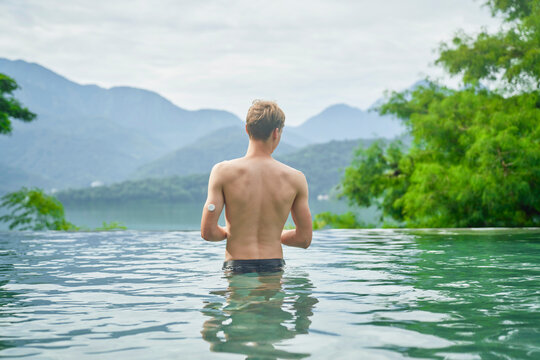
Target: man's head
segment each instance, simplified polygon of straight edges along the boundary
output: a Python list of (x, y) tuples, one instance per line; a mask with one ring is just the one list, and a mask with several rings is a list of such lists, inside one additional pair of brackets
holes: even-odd
[(266, 141), (275, 129), (281, 131), (284, 125), (285, 117), (283, 112), (276, 103), (271, 101), (255, 100), (249, 110), (246, 119), (246, 129), (251, 139)]

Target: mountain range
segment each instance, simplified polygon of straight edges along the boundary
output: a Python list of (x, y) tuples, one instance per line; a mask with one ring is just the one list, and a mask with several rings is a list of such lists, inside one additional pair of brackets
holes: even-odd
[[(390, 116), (381, 116), (375, 111), (364, 110), (344, 104), (337, 104), (328, 107), (318, 114), (310, 118), (300, 125), (292, 128), (294, 135), (299, 135), (310, 140), (310, 143), (321, 143), (333, 140), (342, 140), (380, 138), (393, 138), (400, 135), (404, 132), (404, 128), (401, 122)], [(287, 141), (287, 135), (285, 131), (283, 140)]]
[[(13, 135), (0, 137), (0, 192), (14, 190), (22, 185), (43, 187), (47, 189), (89, 186), (93, 182), (111, 183), (136, 178), (182, 175), (207, 172), (212, 163), (229, 158), (241, 156), (248, 144), (241, 119), (232, 113), (223, 110), (207, 109), (191, 111), (179, 107), (155, 92), (131, 87), (113, 87), (108, 89), (93, 85), (80, 85), (38, 64), (0, 58), (0, 72), (14, 78), (21, 88), (13, 94), (25, 106), (38, 115), (37, 119), (29, 123), (13, 121)], [(284, 155), (307, 145), (337, 140), (378, 137), (391, 138), (404, 131), (402, 125), (395, 119), (342, 104), (331, 106), (297, 126), (286, 126), (277, 155)]]
[[(231, 126), (213, 131), (200, 138), (195, 142), (180, 148), (156, 160), (139, 167), (130, 177), (134, 179), (155, 178), (177, 175), (181, 176), (185, 175), (201, 173), (209, 173), (213, 165), (221, 161), (240, 157), (245, 154), (249, 141), (243, 126)], [(297, 148), (285, 142), (281, 142), (274, 153), (277, 156), (293, 152)]]
[[(131, 203), (143, 200), (154, 200), (179, 203), (205, 200), (209, 171), (213, 163), (207, 160), (207, 168), (200, 168), (201, 174), (189, 174), (180, 172), (178, 167), (167, 173), (160, 173), (161, 176), (152, 178), (146, 177), (136, 180), (132, 180), (99, 187), (67, 190), (59, 192), (57, 196), (64, 204), (111, 203)], [(310, 199), (316, 199), (318, 195), (326, 195), (331, 194), (342, 177), (344, 169), (350, 164), (355, 150), (360, 146), (365, 147), (369, 146), (375, 139), (369, 140), (334, 140), (326, 143), (309, 145), (297, 150), (291, 150), (285, 154), (275, 155), (278, 160), (303, 172), (308, 180)]]

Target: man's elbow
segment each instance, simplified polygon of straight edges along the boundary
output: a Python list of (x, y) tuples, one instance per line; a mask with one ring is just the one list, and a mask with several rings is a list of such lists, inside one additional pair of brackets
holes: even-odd
[(226, 235), (223, 230), (218, 226), (214, 226), (216, 227), (202, 227), (201, 230), (201, 236), (204, 240), (212, 242), (219, 241), (226, 239)]
[(210, 229), (201, 228), (201, 238), (207, 241), (211, 241), (213, 240), (213, 236), (212, 231), (208, 230)]
[(208, 236), (207, 232), (202, 229), (201, 230), (201, 238), (207, 241), (208, 241)]
[(306, 249), (311, 245), (312, 237), (312, 231), (305, 231), (307, 232), (303, 233), (301, 237), (303, 246), (301, 247), (305, 249)]

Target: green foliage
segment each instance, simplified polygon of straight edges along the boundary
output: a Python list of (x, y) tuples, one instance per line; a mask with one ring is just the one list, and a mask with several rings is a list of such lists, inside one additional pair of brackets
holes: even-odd
[(0, 217), (0, 222), (8, 222), (10, 230), (16, 229), (23, 230), (43, 230), (47, 229), (54, 230), (77, 230), (78, 228), (64, 219), (64, 209), (61, 203), (55, 197), (44, 194), (42, 190), (36, 188), (32, 189), (22, 188), (21, 190), (4, 195), (1, 199), (0, 207), (7, 208), (10, 214)]
[(436, 62), (441, 65), (452, 75), (462, 75), (464, 83), (477, 85), (480, 80), (495, 80), (500, 77), (505, 82), (504, 87), (498, 90), (509, 91), (522, 89), (537, 90), (539, 86), (540, 70), (540, 0), (490, 0), (486, 3), (491, 9), (493, 15), (500, 14), (507, 25), (495, 34), (489, 34), (484, 30), (475, 37), (466, 34), (462, 32), (457, 32), (452, 41), (451, 45), (443, 43), (440, 47), (440, 55)]
[(347, 212), (343, 214), (336, 214), (329, 212), (324, 212), (322, 213), (316, 214), (313, 223), (313, 229), (318, 230), (323, 229), (328, 227), (332, 228), (341, 229), (369, 228), (371, 228), (374, 226), (368, 225), (357, 219), (356, 215), (352, 212)]
[[(350, 167), (346, 169), (342, 185), (342, 195), (347, 196), (351, 202), (362, 206), (377, 205), (385, 217), (414, 227), (540, 226), (540, 93), (537, 88), (540, 81), (540, 25), (539, 1), (528, 1), (495, 0), (488, 2), (494, 13), (499, 12), (505, 15), (511, 28), (493, 35), (484, 33), (473, 39), (461, 34), (454, 39), (455, 49), (444, 44), (438, 61), (452, 74), (461, 74), (466, 87), (460, 90), (453, 90), (430, 81), (426, 85), (399, 93), (393, 92), (379, 108), (380, 114), (394, 114), (405, 122), (413, 138), (413, 143), (407, 154), (398, 142), (385, 146), (377, 142), (366, 150), (358, 150)], [(494, 91), (479, 86), (479, 80), (491, 80), (501, 75), (503, 82)]]
[(355, 157), (351, 165), (345, 171), (345, 175), (342, 182), (340, 195), (346, 195), (349, 199), (350, 203), (366, 207), (374, 205), (383, 210), (383, 215), (389, 215), (400, 220), (402, 216), (402, 209), (394, 205), (395, 200), (402, 196), (407, 187), (407, 179), (402, 173), (399, 164), (403, 157), (402, 147), (401, 142), (398, 141), (388, 144), (386, 153), (383, 149), (385, 145), (380, 142), (376, 142), (366, 149), (359, 148), (355, 153)]
[(13, 97), (12, 92), (16, 90), (18, 87), (17, 83), (12, 78), (0, 73), (0, 134), (10, 134), (12, 131), (11, 119), (17, 119), (26, 122), (32, 121), (36, 116), (36, 115), (23, 106)]
[(53, 196), (47, 195), (40, 189), (36, 188), (28, 189), (24, 187), (18, 191), (5, 194), (1, 199), (0, 208), (3, 207), (7, 209), (9, 214), (0, 217), (0, 222), (5, 222), (9, 223), (9, 229), (26, 230), (33, 230), (37, 231), (44, 230), (80, 231), (98, 231), (125, 230), (127, 228), (119, 222), (113, 221), (109, 223), (103, 222), (102, 227), (95, 228), (94, 230), (76, 226), (65, 220), (64, 209), (62, 203)]
[(94, 231), (102, 231), (121, 230), (125, 230), (128, 228), (127, 227), (120, 223), (115, 221), (113, 221), (109, 223), (103, 222), (101, 227), (95, 228)]

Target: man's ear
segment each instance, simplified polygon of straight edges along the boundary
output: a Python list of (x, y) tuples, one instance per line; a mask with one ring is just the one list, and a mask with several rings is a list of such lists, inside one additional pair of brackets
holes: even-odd
[(249, 135), (247, 124), (245, 126), (245, 130), (248, 135)]
[(275, 128), (272, 133), (272, 134), (274, 140), (278, 138), (280, 129), (279, 128)]

